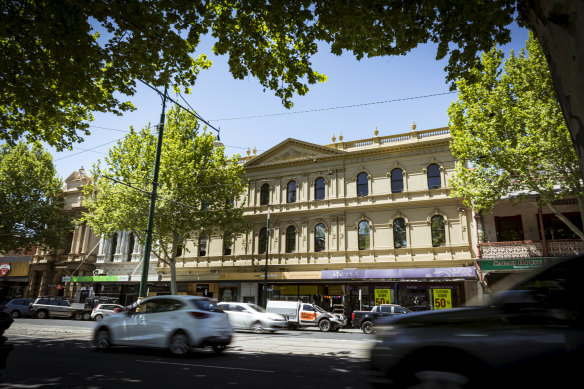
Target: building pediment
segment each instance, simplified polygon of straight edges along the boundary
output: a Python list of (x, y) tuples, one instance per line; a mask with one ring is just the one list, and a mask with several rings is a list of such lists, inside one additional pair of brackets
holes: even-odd
[(271, 165), (280, 163), (313, 161), (325, 157), (345, 154), (346, 152), (315, 144), (294, 139), (289, 138), (249, 161), (244, 165), (247, 167), (253, 167), (265, 165)]

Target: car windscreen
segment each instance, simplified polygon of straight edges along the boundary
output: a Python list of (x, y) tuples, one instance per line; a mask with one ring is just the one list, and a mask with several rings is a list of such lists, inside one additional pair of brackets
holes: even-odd
[(190, 299), (192, 300), (189, 300), (193, 306), (197, 309), (206, 311), (215, 312), (222, 312), (222, 310), (213, 302), (209, 300)]
[(319, 312), (326, 312), (326, 311), (317, 305), (314, 305), (315, 309)]
[(264, 308), (255, 304), (248, 304), (249, 307), (254, 310), (258, 312), (263, 312), (261, 313), (267, 312)]

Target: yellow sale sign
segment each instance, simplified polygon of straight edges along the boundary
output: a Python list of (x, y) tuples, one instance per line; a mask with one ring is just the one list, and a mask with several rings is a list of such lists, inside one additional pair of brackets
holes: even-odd
[(387, 304), (391, 303), (391, 299), (390, 292), (391, 294), (391, 289), (375, 289), (374, 295), (375, 299), (375, 305), (386, 304)]
[(433, 297), (434, 309), (443, 309), (452, 308), (452, 298), (450, 289), (433, 289)]

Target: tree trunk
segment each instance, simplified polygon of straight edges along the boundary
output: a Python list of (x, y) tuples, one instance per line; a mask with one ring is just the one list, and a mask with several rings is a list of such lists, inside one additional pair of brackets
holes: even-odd
[(568, 218), (567, 218), (553, 206), (552, 202), (546, 202), (546, 204), (562, 222), (564, 222), (580, 239), (584, 240), (584, 233), (579, 229), (572, 223), (570, 222)]
[(546, 56), (551, 72), (554, 88), (570, 133), (578, 158), (581, 174), (584, 179), (584, 52), (583, 48), (584, 36), (584, 1), (578, 0), (518, 0), (518, 9), (522, 18), (531, 28), (537, 37)]

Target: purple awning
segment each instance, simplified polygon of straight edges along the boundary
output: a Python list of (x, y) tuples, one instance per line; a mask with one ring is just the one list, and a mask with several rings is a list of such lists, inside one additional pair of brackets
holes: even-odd
[(321, 279), (402, 279), (425, 278), (476, 278), (475, 266), (469, 266), (467, 267), (451, 267), (429, 268), (414, 268), (392, 269), (365, 269), (343, 270), (323, 270), (321, 273)]

